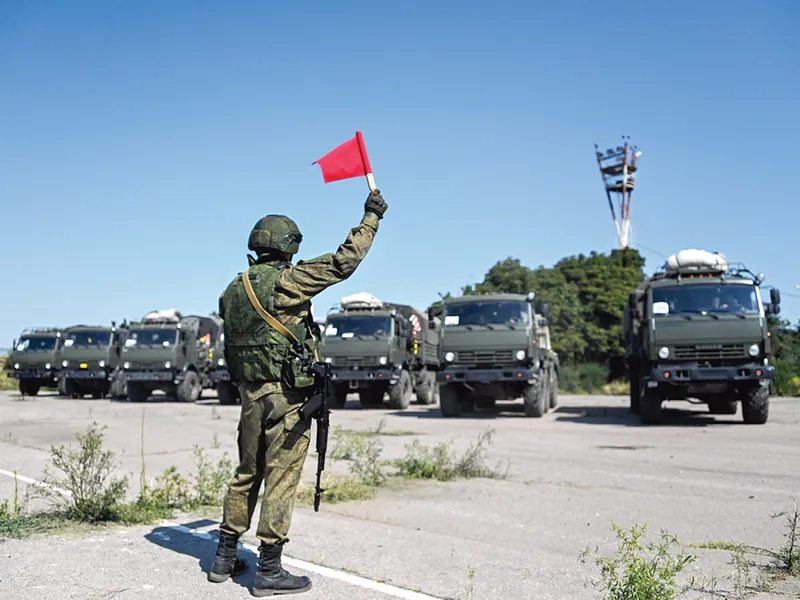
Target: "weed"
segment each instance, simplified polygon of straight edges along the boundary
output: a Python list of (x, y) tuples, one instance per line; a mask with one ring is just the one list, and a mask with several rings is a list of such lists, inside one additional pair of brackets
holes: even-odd
[(687, 586), (679, 586), (676, 582), (677, 575), (697, 558), (680, 550), (675, 556), (671, 552), (671, 547), (678, 545), (677, 538), (662, 530), (660, 543), (643, 544), (642, 539), (646, 533), (646, 526), (635, 525), (629, 530), (624, 530), (615, 523), (611, 523), (618, 541), (616, 554), (609, 558), (601, 557), (596, 554), (597, 548), (593, 551), (586, 550), (579, 556), (582, 563), (590, 556), (594, 558), (596, 565), (600, 568), (601, 576), (599, 580), (594, 580), (593, 584), (604, 592), (603, 600), (672, 600), (679, 597), (694, 584), (694, 577)]
[(212, 443), (211, 445), (212, 449), (216, 449), (220, 448), (220, 444), (219, 439), (217, 433), (214, 433), (212, 437)]
[(490, 444), (494, 431), (489, 429), (479, 435), (477, 441), (471, 445), (460, 458), (451, 450), (452, 443), (441, 443), (432, 448), (415, 440), (411, 444), (406, 445), (407, 453), (405, 457), (395, 462), (401, 476), (413, 479), (434, 479), (440, 481), (450, 481), (461, 478), (488, 478), (503, 479), (507, 477), (508, 466), (503, 473), (498, 466), (494, 468), (487, 466), (486, 446)]
[[(321, 484), (323, 490), (324, 502), (333, 504), (345, 502), (369, 500), (375, 496), (377, 488), (366, 483), (357, 476), (350, 476), (324, 475)], [(298, 489), (296, 500), (298, 504), (309, 506), (313, 505), (315, 487), (301, 483)]]
[[(383, 449), (383, 444), (377, 436), (368, 432), (353, 432), (334, 427), (332, 434), (334, 444), (331, 453), (331, 460), (346, 460), (350, 462), (349, 470), (359, 481), (366, 485), (377, 487), (385, 483), (386, 477), (382, 470), (380, 459)], [(380, 431), (380, 425), (376, 431)]]
[(472, 567), (468, 567), (468, 571), (466, 588), (465, 593), (465, 600), (473, 600), (474, 596), (474, 585), (475, 569)]
[(0, 391), (13, 391), (18, 390), (18, 381), (10, 376), (11, 370), (7, 365), (8, 356), (2, 356), (0, 359)]
[(778, 550), (772, 553), (776, 568), (790, 575), (800, 575), (800, 509), (795, 501), (792, 511), (784, 511), (771, 515), (772, 519), (784, 517), (786, 521), (786, 531), (784, 535), (784, 545)]

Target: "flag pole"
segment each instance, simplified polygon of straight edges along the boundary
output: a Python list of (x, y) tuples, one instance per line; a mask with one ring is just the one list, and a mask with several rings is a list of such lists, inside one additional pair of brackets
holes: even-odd
[(361, 155), (362, 163), (365, 168), (367, 181), (370, 191), (375, 191), (376, 187), (373, 174), (371, 171), (371, 166), (366, 156), (363, 139), (361, 132), (357, 130), (356, 136), (360, 153)]

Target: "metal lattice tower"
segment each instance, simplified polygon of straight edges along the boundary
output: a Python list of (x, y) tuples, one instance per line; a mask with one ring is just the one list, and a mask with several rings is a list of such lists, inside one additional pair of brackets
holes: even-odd
[[(630, 137), (623, 136), (623, 145), (607, 149), (605, 154), (599, 150), (598, 145), (595, 144), (596, 157), (603, 181), (611, 213), (621, 248), (627, 247), (629, 243), (631, 221), (630, 204), (631, 196), (635, 187), (637, 167), (637, 161), (642, 153), (636, 146), (630, 146)], [(616, 197), (619, 214), (618, 216), (612, 194)]]

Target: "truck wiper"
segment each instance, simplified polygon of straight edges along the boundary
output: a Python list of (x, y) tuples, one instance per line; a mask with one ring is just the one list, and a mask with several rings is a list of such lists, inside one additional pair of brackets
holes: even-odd
[(719, 316), (711, 312), (705, 311), (704, 311), (700, 314), (703, 314), (707, 316), (709, 316), (715, 319), (715, 320), (719, 320)]

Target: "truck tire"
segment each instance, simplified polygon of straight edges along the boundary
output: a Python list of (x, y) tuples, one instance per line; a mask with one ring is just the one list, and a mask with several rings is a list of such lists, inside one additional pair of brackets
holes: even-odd
[(764, 424), (768, 421), (769, 407), (769, 391), (767, 387), (759, 385), (745, 391), (742, 398), (742, 412), (744, 424)]
[(129, 382), (126, 387), (127, 396), (130, 402), (146, 402), (150, 395), (150, 393), (143, 384), (136, 382)]
[(546, 407), (549, 402), (549, 398), (546, 398), (543, 383), (540, 381), (539, 383), (526, 386), (523, 392), (524, 411), (527, 417), (540, 418), (546, 413)]
[(549, 403), (550, 409), (554, 409), (558, 407), (558, 394), (559, 390), (558, 385), (558, 377), (557, 373), (554, 369), (552, 372), (551, 370), (550, 389), (550, 394)]
[(67, 397), (66, 386), (66, 380), (64, 377), (60, 377), (57, 382), (57, 386), (58, 394), (63, 397)]
[(452, 384), (444, 384), (439, 387), (440, 401), (440, 413), (446, 418), (459, 417), (462, 413), (462, 407), (460, 398), (458, 392)]
[(127, 387), (125, 377), (123, 371), (117, 371), (113, 377), (109, 390), (109, 397), (116, 399), (121, 399), (127, 397)]
[(176, 395), (178, 400), (182, 402), (196, 402), (200, 395), (201, 389), (199, 375), (194, 371), (187, 371), (183, 380), (177, 387)]
[(407, 370), (403, 369), (397, 382), (393, 385), (389, 387), (389, 397), (388, 406), (393, 409), (405, 410), (410, 404), (412, 392), (412, 385), (410, 373)]
[(430, 405), (434, 403), (436, 398), (437, 385), (435, 372), (429, 371), (424, 367), (419, 375), (418, 383), (414, 391), (415, 391), (417, 403), (421, 405)]
[(640, 390), (639, 416), (641, 424), (650, 425), (654, 425), (661, 424), (663, 420), (662, 399), (659, 395), (644, 385), (644, 381), (640, 380), (639, 386)]
[(22, 395), (35, 396), (37, 395), (39, 391), (41, 386), (37, 382), (25, 380), (19, 380), (19, 390)]
[(346, 402), (347, 396), (349, 392), (349, 386), (346, 384), (335, 384), (333, 387), (333, 408), (340, 409), (344, 408), (346, 406)]
[(220, 405), (235, 405), (239, 400), (239, 391), (230, 381), (220, 381), (217, 386), (217, 391), (218, 401)]
[(629, 391), (630, 400), (629, 405), (629, 410), (635, 414), (640, 414), (641, 396), (641, 388), (640, 390), (641, 383), (640, 378), (633, 371), (630, 378)]
[(729, 415), (734, 415), (737, 411), (737, 402), (723, 399), (715, 399), (709, 400), (707, 404), (710, 414)]
[(82, 391), (79, 385), (74, 380), (68, 379), (64, 383), (65, 393), (66, 397), (73, 399), (82, 399), (83, 395)]

